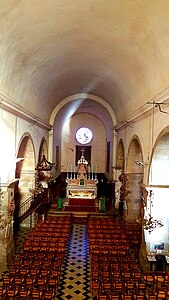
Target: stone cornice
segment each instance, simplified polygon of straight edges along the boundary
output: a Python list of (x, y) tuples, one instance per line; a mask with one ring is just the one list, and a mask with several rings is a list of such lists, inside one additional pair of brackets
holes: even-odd
[(125, 127), (130, 126), (131, 123), (135, 121), (144, 117), (144, 116), (152, 111), (155, 104), (158, 103), (158, 104), (163, 103), (167, 103), (169, 100), (169, 88), (166, 89), (156, 96), (149, 101), (145, 103), (135, 111), (131, 114), (124, 120), (121, 121), (114, 126), (113, 129), (116, 131), (120, 130)]
[(28, 120), (30, 123), (37, 124), (37, 126), (41, 127), (48, 131), (52, 129), (52, 127), (49, 123), (45, 122), (39, 118), (37, 116), (26, 110), (21, 106), (15, 103), (8, 97), (7, 96), (0, 93), (0, 107), (16, 115), (25, 120)]

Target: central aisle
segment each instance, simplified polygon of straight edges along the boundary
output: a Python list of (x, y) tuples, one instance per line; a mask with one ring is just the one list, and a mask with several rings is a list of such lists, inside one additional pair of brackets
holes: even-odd
[(67, 246), (66, 253), (63, 265), (59, 283), (58, 288), (57, 297), (62, 300), (71, 299), (78, 300), (76, 299), (82, 300), (86, 300), (91, 299), (90, 288), (90, 269), (89, 262), (88, 247), (87, 230), (86, 225), (78, 224), (73, 224), (72, 227)]

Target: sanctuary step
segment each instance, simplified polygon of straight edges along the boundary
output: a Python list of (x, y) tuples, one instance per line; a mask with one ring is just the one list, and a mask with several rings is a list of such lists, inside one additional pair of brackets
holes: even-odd
[(72, 205), (70, 206), (71, 205), (67, 206), (64, 207), (64, 211), (75, 212), (89, 212), (87, 213), (92, 212), (96, 212), (96, 208), (94, 207), (88, 206), (90, 207), (86, 206), (74, 206)]

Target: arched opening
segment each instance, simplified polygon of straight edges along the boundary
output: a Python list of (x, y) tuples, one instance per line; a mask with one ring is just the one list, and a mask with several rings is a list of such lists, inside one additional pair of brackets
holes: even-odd
[(143, 180), (144, 165), (143, 160), (143, 156), (141, 146), (139, 140), (137, 136), (135, 136), (132, 140), (129, 146), (127, 161), (126, 171), (127, 179), (127, 188), (128, 192), (127, 203), (127, 219), (134, 221), (135, 221), (137, 216), (140, 216), (141, 202), (142, 189), (141, 184)]
[(119, 170), (124, 170), (125, 162), (124, 146), (122, 140), (120, 140), (118, 146), (117, 150), (116, 163), (116, 169)]
[(33, 144), (31, 137), (29, 135), (25, 134), (21, 139), (19, 146), (17, 157), (22, 159), (18, 161), (17, 165), (16, 166), (16, 172), (15, 177), (19, 179), (18, 191), (17, 189), (15, 192), (15, 202), (14, 221), (14, 225), (18, 224), (18, 220), (19, 218), (28, 208), (26, 204), (24, 205), (28, 199), (32, 197), (32, 191), (34, 190), (35, 186), (35, 156)]
[(148, 230), (145, 230), (146, 243), (147, 247), (147, 251), (154, 252), (158, 252), (156, 245), (159, 244), (164, 245), (160, 250), (161, 253), (168, 252), (169, 248), (169, 240), (168, 235), (169, 219), (168, 215), (169, 207), (169, 146), (168, 148), (169, 142), (169, 133), (166, 133), (162, 136), (161, 136), (157, 143), (153, 153), (150, 167), (149, 178), (149, 184), (147, 188), (148, 193), (145, 214), (145, 216), (148, 218), (150, 214), (153, 218), (152, 220), (154, 221), (156, 220), (161, 222), (163, 226), (162, 227), (157, 224), (150, 234)]

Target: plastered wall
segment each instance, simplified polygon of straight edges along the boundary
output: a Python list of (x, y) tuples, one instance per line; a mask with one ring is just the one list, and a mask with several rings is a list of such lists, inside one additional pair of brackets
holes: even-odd
[(102, 123), (95, 117), (91, 115), (85, 114), (79, 114), (69, 119), (64, 125), (62, 130), (62, 134), (61, 157), (61, 171), (67, 172), (67, 164), (75, 164), (76, 151), (76, 145), (80, 145), (75, 138), (76, 131), (81, 127), (88, 127), (93, 133), (93, 138), (91, 142), (86, 145), (92, 146), (91, 155), (91, 164), (99, 166), (97, 172), (105, 172), (106, 156), (106, 134), (105, 129)]

